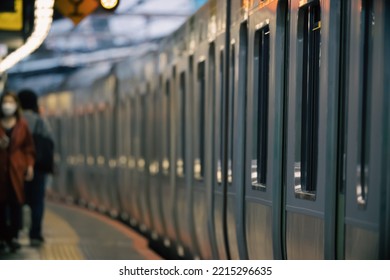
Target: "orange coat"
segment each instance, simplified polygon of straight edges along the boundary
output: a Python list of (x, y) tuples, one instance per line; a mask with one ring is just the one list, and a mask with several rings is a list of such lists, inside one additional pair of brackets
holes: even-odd
[[(13, 129), (10, 141), (10, 145), (9, 149), (4, 149), (0, 148), (0, 201), (3, 201), (7, 199), (5, 193), (7, 173), (9, 172), (11, 182), (16, 194), (18, 200), (20, 204), (23, 204), (25, 199), (24, 192), (24, 184), (26, 171), (28, 166), (33, 166), (35, 159), (35, 149), (33, 139), (26, 122), (22, 117), (17, 122)], [(5, 130), (0, 126), (0, 137), (5, 136)], [(10, 167), (7, 172), (7, 167), (8, 156), (10, 161)]]

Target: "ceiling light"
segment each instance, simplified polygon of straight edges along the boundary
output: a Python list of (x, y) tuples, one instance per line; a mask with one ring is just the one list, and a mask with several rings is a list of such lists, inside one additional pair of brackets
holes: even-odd
[(119, 4), (119, 0), (100, 0), (100, 3), (102, 7), (106, 10), (112, 11), (113, 10), (117, 8)]
[(35, 16), (33, 32), (23, 45), (7, 56), (0, 62), (0, 73), (4, 72), (29, 55), (39, 47), (42, 43), (46, 37), (50, 29), (52, 21), (53, 16), (53, 12), (54, 0), (35, 0), (35, 7), (34, 16)]

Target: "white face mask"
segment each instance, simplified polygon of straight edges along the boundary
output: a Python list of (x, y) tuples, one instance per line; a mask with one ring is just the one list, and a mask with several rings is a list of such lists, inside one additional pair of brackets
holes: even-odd
[(17, 106), (15, 103), (11, 103), (7, 102), (8, 103), (3, 103), (2, 107), (2, 111), (5, 116), (11, 116), (16, 112)]

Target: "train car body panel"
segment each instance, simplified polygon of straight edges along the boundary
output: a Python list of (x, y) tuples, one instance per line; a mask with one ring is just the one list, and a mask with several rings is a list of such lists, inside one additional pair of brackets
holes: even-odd
[(176, 201), (175, 208), (175, 218), (176, 224), (175, 226), (178, 237), (177, 254), (182, 257), (189, 254), (188, 252), (194, 252), (195, 250), (193, 243), (195, 237), (192, 215), (192, 193), (190, 188), (191, 172), (191, 162), (189, 156), (189, 136), (191, 128), (189, 113), (191, 110), (191, 98), (192, 94), (190, 66), (189, 55), (189, 47), (191, 40), (187, 33), (190, 27), (187, 23), (179, 29), (174, 35), (177, 42), (175, 49), (175, 83), (174, 109), (175, 136), (174, 163), (175, 185), (176, 189), (174, 201)]
[(54, 129), (57, 144), (56, 159), (59, 174), (54, 179), (54, 190), (60, 196), (114, 217), (119, 213), (121, 219), (149, 238), (152, 247), (167, 253), (167, 258), (223, 259), (390, 259), (390, 151), (390, 115), (388, 111), (390, 82), (390, 64), (387, 53), (390, 46), (390, 3), (385, 0), (291, 0), (241, 1), (210, 0), (193, 15), (175, 32), (140, 55), (117, 63), (88, 86), (73, 87), (71, 78), (67, 83), (69, 89), (43, 97), (43, 102)]
[(265, 259), (282, 258), (282, 214), (280, 210), (283, 196), (282, 187), (283, 114), (284, 110), (283, 106), (285, 87), (285, 48), (287, 12), (287, 1), (271, 1), (266, 5), (253, 6), (249, 18), (248, 77), (248, 87), (246, 143), (245, 188), (245, 204), (246, 234), (248, 255), (249, 259)]
[(321, 259), (325, 257), (325, 250), (324, 245), (327, 239), (334, 239), (334, 233), (326, 227), (335, 216), (330, 209), (335, 209), (336, 177), (336, 169), (335, 164), (337, 157), (337, 136), (338, 80), (339, 66), (338, 62), (340, 33), (339, 29), (340, 5), (337, 1), (291, 1), (290, 14), (290, 36), (287, 129), (286, 160), (286, 255), (288, 259)]
[(162, 84), (160, 86), (163, 93), (161, 101), (162, 115), (162, 153), (161, 164), (162, 168), (161, 175), (161, 198), (163, 209), (163, 216), (166, 229), (167, 238), (165, 242), (170, 247), (170, 242), (177, 239), (175, 227), (174, 214), (174, 185), (173, 183), (174, 173), (172, 161), (173, 161), (173, 152), (172, 154), (173, 145), (172, 138), (174, 134), (173, 106), (174, 76), (173, 78), (172, 56), (173, 58), (172, 49), (173, 47), (170, 41), (165, 47), (163, 51), (160, 55), (161, 74), (162, 78), (161, 80)]
[(386, 184), (383, 180), (382, 158), (387, 148), (382, 137), (385, 112), (383, 107), (385, 95), (384, 81), (385, 65), (383, 59), (384, 53), (385, 25), (384, 21), (385, 1), (362, 1), (350, 1), (350, 32), (348, 53), (349, 71), (347, 90), (346, 124), (347, 128), (345, 133), (346, 145), (345, 204), (345, 255), (345, 259), (376, 259), (380, 258), (381, 222), (381, 193), (385, 193)]
[[(224, 219), (224, 199), (222, 181), (222, 162), (225, 157), (223, 153), (224, 137), (224, 127), (223, 123), (225, 118), (224, 101), (226, 97), (226, 89), (224, 83), (226, 76), (226, 50), (225, 46), (226, 42), (226, 2), (221, 0), (216, 2), (217, 6), (216, 11), (216, 34), (213, 38), (213, 42), (215, 55), (215, 80), (216, 82), (214, 91), (213, 108), (212, 125), (213, 123), (212, 142), (212, 165), (210, 170), (211, 174), (209, 179), (211, 185), (210, 190), (212, 191), (211, 200), (211, 206), (212, 211), (210, 219), (213, 228), (213, 235), (215, 239), (214, 244), (216, 250), (217, 258), (222, 259), (227, 259), (227, 250), (225, 240), (224, 224), (227, 222)], [(206, 160), (206, 163), (211, 161)]]
[(212, 94), (209, 87), (210, 81), (210, 56), (210, 44), (208, 40), (209, 22), (211, 16), (209, 6), (205, 4), (193, 18), (193, 26), (189, 28), (193, 31), (192, 43), (197, 47), (193, 49), (193, 63), (192, 67), (193, 71), (192, 76), (194, 87), (191, 98), (192, 103), (191, 124), (193, 137), (192, 142), (192, 165), (193, 169), (191, 183), (191, 187), (193, 195), (193, 212), (194, 230), (196, 237), (199, 257), (203, 259), (213, 259), (213, 254), (209, 226), (209, 218), (211, 214), (210, 201), (211, 190), (208, 188), (209, 176), (206, 171), (210, 162), (206, 162), (206, 151), (211, 144), (212, 135), (205, 132), (210, 131), (211, 123), (211, 102)]

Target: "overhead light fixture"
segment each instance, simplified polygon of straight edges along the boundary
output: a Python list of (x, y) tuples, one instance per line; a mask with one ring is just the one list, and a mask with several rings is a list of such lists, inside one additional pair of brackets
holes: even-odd
[(115, 10), (118, 6), (119, 4), (119, 0), (100, 0), (100, 3), (103, 9), (104, 8), (106, 10), (111, 11)]
[(2, 73), (14, 66), (17, 63), (29, 55), (39, 47), (43, 42), (47, 36), (49, 32), (53, 18), (53, 12), (54, 0), (36, 0), (35, 3), (34, 18), (35, 16), (33, 33), (29, 36), (24, 45), (23, 45), (7, 56), (0, 63), (0, 73)]

